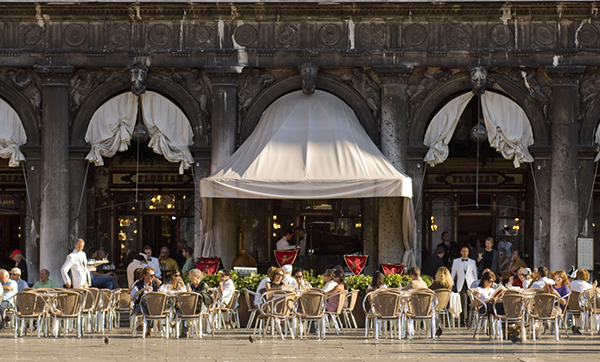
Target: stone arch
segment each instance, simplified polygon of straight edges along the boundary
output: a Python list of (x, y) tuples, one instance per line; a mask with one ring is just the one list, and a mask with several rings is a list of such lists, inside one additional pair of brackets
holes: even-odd
[(0, 80), (0, 93), (3, 100), (4, 100), (15, 110), (19, 117), (25, 130), (27, 137), (27, 142), (25, 146), (40, 146), (40, 137), (38, 124), (39, 118), (26, 97), (22, 93), (18, 91), (9, 84), (3, 80)]
[[(326, 76), (317, 76), (316, 88), (334, 94), (348, 104), (356, 114), (361, 124), (369, 136), (377, 146), (379, 144), (379, 128), (377, 122), (364, 98), (352, 88), (340, 81)], [(299, 75), (283, 79), (275, 83), (261, 92), (249, 108), (241, 124), (239, 144), (242, 144), (252, 132), (256, 126), (262, 114), (270, 104), (282, 96), (293, 91), (302, 90), (302, 84)]]
[[(409, 146), (416, 147), (423, 147), (423, 142), (426, 130), (432, 118), (436, 113), (440, 105), (444, 104), (450, 98), (466, 92), (472, 91), (469, 73), (460, 73), (441, 84), (427, 95), (416, 110), (410, 124), (409, 133)], [(519, 85), (505, 78), (498, 74), (490, 73), (488, 79), (493, 78), (494, 82), (486, 87), (488, 91), (494, 91), (507, 97), (514, 101), (523, 109), (530, 121), (533, 131), (535, 143), (534, 147), (550, 145), (550, 131), (546, 122), (546, 118), (542, 109), (526, 90)]]
[[(196, 101), (182, 86), (159, 74), (149, 72), (147, 78), (147, 90), (153, 91), (159, 93), (174, 102), (184, 113), (190, 122), (194, 133), (194, 146), (206, 146), (205, 136), (208, 124), (199, 105)], [(77, 113), (74, 118), (71, 134), (71, 146), (81, 146), (86, 145), (85, 138), (85, 134), (92, 116), (99, 107), (108, 100), (121, 93), (126, 92), (131, 90), (131, 83), (129, 73), (121, 73), (109, 79), (93, 91), (82, 103)]]

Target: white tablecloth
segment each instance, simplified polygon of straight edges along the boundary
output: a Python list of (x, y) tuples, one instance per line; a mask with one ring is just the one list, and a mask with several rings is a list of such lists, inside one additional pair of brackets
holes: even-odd
[(454, 319), (459, 317), (461, 312), (462, 312), (462, 307), (461, 303), (460, 294), (455, 292), (450, 293), (450, 298), (448, 308), (449, 312), (453, 315)]

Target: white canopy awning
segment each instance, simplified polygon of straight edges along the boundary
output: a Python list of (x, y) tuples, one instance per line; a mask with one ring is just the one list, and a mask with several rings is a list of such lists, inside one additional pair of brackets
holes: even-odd
[(313, 95), (305, 95), (299, 91), (288, 94), (275, 101), (263, 114), (253, 133), (225, 164), (211, 176), (201, 180), (200, 193), (203, 198), (299, 199), (395, 197), (412, 197), (412, 183), (410, 178), (397, 170), (385, 158), (364, 130), (352, 109), (339, 98), (329, 93), (317, 90)]

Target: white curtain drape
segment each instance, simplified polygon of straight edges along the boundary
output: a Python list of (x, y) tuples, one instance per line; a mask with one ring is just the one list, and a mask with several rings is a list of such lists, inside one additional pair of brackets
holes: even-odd
[(183, 174), (184, 170), (189, 168), (194, 161), (189, 150), (189, 145), (193, 144), (193, 131), (188, 120), (181, 110), (172, 102), (158, 93), (148, 91), (139, 98), (130, 92), (122, 94), (111, 99), (100, 107), (93, 115), (84, 139), (91, 145), (91, 149), (85, 159), (97, 166), (104, 166), (103, 157), (113, 157), (116, 153), (127, 150), (130, 144), (131, 136), (135, 127), (139, 100), (142, 107), (143, 122), (147, 126), (150, 139), (148, 146), (157, 153), (163, 155), (169, 162), (180, 163), (179, 173)]
[(408, 198), (404, 198), (403, 208), (402, 227), (404, 250), (405, 250), (402, 263), (405, 264), (405, 268), (411, 268), (416, 265), (414, 253), (414, 249), (416, 245), (416, 223), (414, 209), (412, 199)]
[(493, 147), (506, 159), (512, 159), (515, 168), (520, 167), (521, 163), (525, 162), (529, 163), (534, 161), (533, 156), (529, 153), (528, 147), (534, 144), (533, 133), (530, 123), (525, 113), (517, 103), (506, 97), (492, 92), (486, 92), (481, 97), (482, 110), (490, 144)]
[(425, 134), (424, 145), (430, 147), (424, 159), (428, 164), (433, 167), (437, 164), (444, 162), (448, 155), (448, 146), (460, 117), (468, 103), (473, 96), (473, 92), (469, 92), (458, 97), (452, 100), (443, 107), (433, 118)]
[(201, 243), (201, 249), (195, 253), (200, 254), (196, 256), (207, 257), (211, 257), (216, 255), (214, 244), (213, 217), (213, 198), (203, 198), (202, 217), (202, 225), (203, 231)]
[(90, 162), (92, 162), (97, 166), (104, 166), (103, 157), (112, 157), (118, 152), (126, 151), (130, 143), (132, 133), (135, 126), (137, 111), (138, 99), (132, 92), (122, 94), (111, 99), (100, 107), (98, 109), (91, 118), (85, 137), (86, 142), (91, 144), (91, 149), (85, 159)]
[(179, 108), (172, 102), (163, 96), (155, 92), (147, 91), (141, 95), (141, 99), (142, 111), (144, 122), (148, 129), (150, 137), (150, 141), (148, 147), (152, 148), (155, 152), (162, 155), (170, 162), (174, 163), (179, 162), (180, 166), (179, 172), (183, 175), (185, 169), (188, 169), (194, 161), (188, 147), (193, 144), (193, 132), (190, 124), (187, 118)]
[(9, 159), (9, 167), (18, 167), (20, 163), (26, 161), (26, 159), (19, 147), (27, 143), (27, 136), (21, 121), (17, 113), (8, 103), (1, 99), (0, 100), (0, 157), (2, 158)]
[(599, 125), (596, 131), (595, 136), (595, 142), (598, 147), (598, 152), (595, 158), (594, 162), (598, 162), (600, 159), (600, 125)]

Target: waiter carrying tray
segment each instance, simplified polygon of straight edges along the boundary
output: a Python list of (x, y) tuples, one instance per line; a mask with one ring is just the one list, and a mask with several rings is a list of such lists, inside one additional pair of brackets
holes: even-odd
[[(65, 262), (61, 268), (62, 277), (66, 287), (69, 288), (73, 287), (78, 288), (87, 287), (91, 286), (90, 274), (88, 269), (86, 253), (83, 250), (85, 243), (83, 239), (79, 238), (74, 245), (74, 249), (67, 257)], [(68, 274), (69, 269), (71, 271), (73, 278), (72, 284)]]

